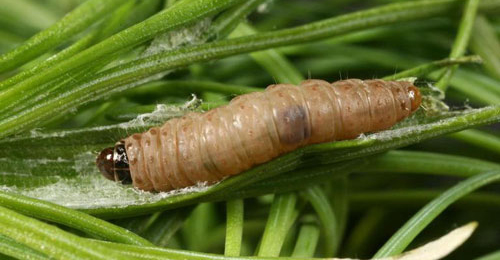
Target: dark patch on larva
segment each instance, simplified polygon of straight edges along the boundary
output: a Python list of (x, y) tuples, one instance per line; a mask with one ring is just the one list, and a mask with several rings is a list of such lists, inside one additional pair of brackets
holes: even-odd
[(311, 134), (311, 130), (309, 124), (306, 110), (301, 106), (297, 105), (288, 108), (281, 113), (278, 124), (282, 125), (280, 126), (280, 141), (285, 144), (295, 144), (303, 142), (305, 139), (309, 138)]

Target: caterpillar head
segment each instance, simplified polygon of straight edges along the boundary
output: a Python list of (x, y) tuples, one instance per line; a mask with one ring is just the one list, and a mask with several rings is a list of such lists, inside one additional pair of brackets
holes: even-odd
[(110, 180), (120, 182), (123, 184), (131, 184), (132, 182), (129, 167), (128, 159), (123, 140), (116, 144), (114, 148), (110, 147), (103, 149), (99, 155), (96, 160), (97, 167), (103, 175), (105, 177)]

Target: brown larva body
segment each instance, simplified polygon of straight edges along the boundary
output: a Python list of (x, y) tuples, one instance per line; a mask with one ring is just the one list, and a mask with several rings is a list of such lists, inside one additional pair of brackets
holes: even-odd
[(202, 113), (190, 113), (182, 117), (167, 121), (163, 126), (153, 128), (141, 134), (134, 134), (124, 140), (132, 182), (135, 187), (148, 191), (166, 191), (191, 186), (199, 182), (215, 183), (225, 177), (240, 173), (254, 166), (268, 161), (278, 156), (310, 144), (355, 138), (363, 133), (378, 131), (389, 128), (409, 115), (419, 107), (421, 98), (418, 90), (411, 82), (399, 81), (367, 80), (350, 79), (330, 83), (320, 80), (306, 80), (298, 86), (286, 84), (271, 85), (265, 91), (238, 96), (227, 105)]

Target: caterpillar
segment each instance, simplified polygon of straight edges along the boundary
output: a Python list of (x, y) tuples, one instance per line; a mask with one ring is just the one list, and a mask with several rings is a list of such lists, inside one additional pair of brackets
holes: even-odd
[(355, 138), (363, 133), (379, 131), (389, 128), (418, 109), (421, 102), (421, 95), (417, 87), (407, 81), (396, 81), (347, 79), (331, 83), (321, 80), (305, 80), (298, 86), (287, 84), (269, 85), (264, 92), (256, 92), (235, 97), (228, 105), (216, 108), (203, 113), (191, 112), (182, 117), (169, 120), (159, 127), (154, 127), (143, 133), (134, 134), (120, 141), (113, 147), (104, 149), (97, 158), (96, 163), (102, 174), (108, 179), (128, 184), (145, 191), (168, 191), (194, 185), (199, 182), (215, 183), (226, 177), (238, 174), (257, 165), (306, 145)]

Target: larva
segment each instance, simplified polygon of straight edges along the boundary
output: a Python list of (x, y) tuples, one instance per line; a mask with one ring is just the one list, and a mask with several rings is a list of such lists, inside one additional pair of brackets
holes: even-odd
[(287, 84), (270, 85), (264, 92), (252, 93), (236, 97), (227, 105), (202, 113), (190, 113), (182, 117), (169, 120), (162, 127), (155, 127), (143, 133), (132, 135), (118, 142), (114, 148), (105, 148), (96, 160), (99, 169), (106, 178), (124, 183), (132, 183), (137, 188), (148, 191), (166, 191), (191, 186), (199, 182), (215, 183), (226, 177), (238, 174), (254, 166), (268, 161), (278, 156), (310, 144), (355, 138), (363, 133), (378, 131), (389, 128), (408, 116), (418, 108), (421, 102), (420, 92), (411, 82), (396, 81), (348, 79), (331, 83), (321, 80), (306, 80), (298, 86)]

